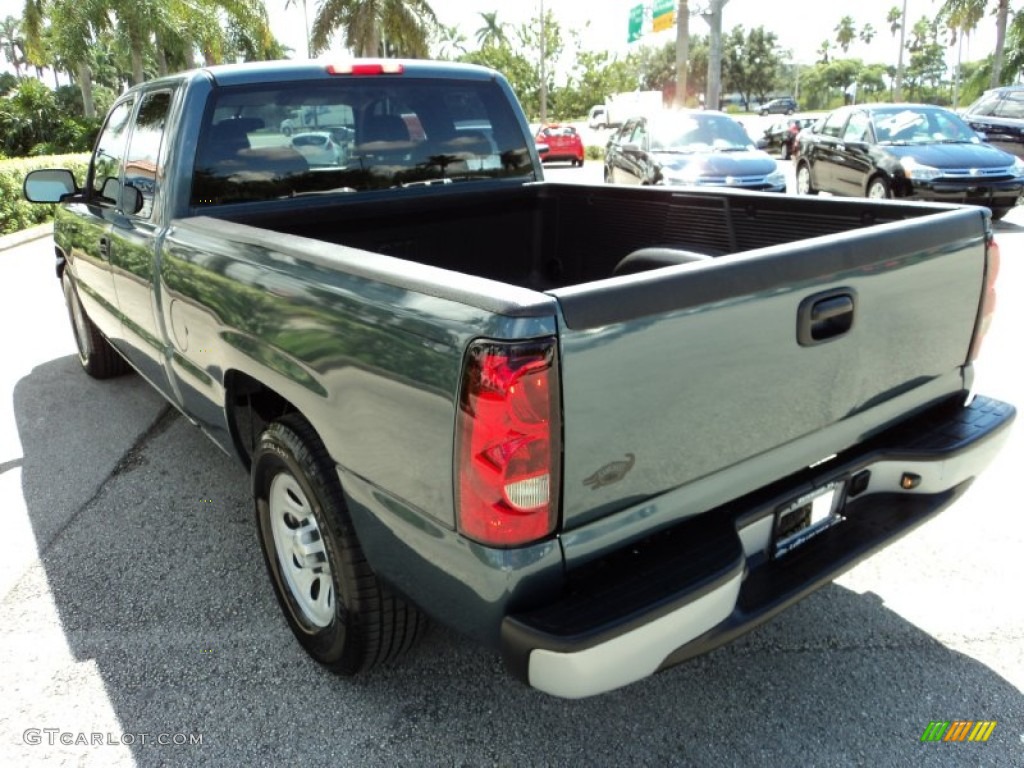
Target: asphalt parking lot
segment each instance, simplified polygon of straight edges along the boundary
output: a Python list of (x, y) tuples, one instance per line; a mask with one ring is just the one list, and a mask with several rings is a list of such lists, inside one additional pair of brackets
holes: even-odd
[[(1024, 511), (1014, 480), (1024, 462), (1024, 437), (1019, 423), (1001, 455), (963, 500), (908, 537), (733, 645), (611, 694), (580, 701), (557, 700), (508, 679), (497, 655), (437, 626), (405, 661), (358, 680), (343, 680), (324, 673), (300, 651), (280, 615), (260, 558), (246, 475), (134, 375), (99, 383), (80, 372), (46, 238), (0, 251), (0, 316), (3, 357), (0, 386), (0, 502), (5, 526), (0, 548), (0, 764), (7, 766), (307, 765), (400, 766), (667, 766), (1024, 766)], [(997, 318), (978, 367), (984, 393), (1023, 405), (1024, 385), (1016, 363), (1024, 320), (1024, 207), (997, 226), (1003, 257)], [(987, 743), (921, 743), (922, 733), (935, 720), (996, 721)], [(583, 169), (550, 168), (549, 178), (583, 179), (601, 165), (590, 161)]]

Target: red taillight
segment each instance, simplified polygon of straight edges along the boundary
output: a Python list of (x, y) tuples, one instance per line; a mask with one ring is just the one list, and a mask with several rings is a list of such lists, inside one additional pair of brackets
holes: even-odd
[(976, 328), (968, 357), (968, 362), (973, 362), (979, 355), (984, 337), (990, 326), (996, 305), (996, 291), (995, 286), (1000, 266), (1000, 248), (994, 239), (990, 236), (987, 243), (987, 256), (983, 289)]
[(554, 531), (557, 520), (560, 431), (557, 363), (554, 339), (526, 343), (474, 342), (467, 353), (457, 426), (457, 501), (459, 530), (468, 537), (491, 546), (511, 547), (542, 539)]
[(386, 61), (382, 62), (353, 62), (342, 64), (331, 64), (327, 66), (327, 73), (333, 75), (367, 75), (400, 74), (404, 73), (404, 65), (394, 61)]

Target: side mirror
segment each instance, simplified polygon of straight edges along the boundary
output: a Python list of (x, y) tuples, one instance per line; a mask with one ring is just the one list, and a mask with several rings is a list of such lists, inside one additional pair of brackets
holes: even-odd
[(620, 149), (625, 152), (638, 152), (642, 149), (639, 144), (632, 142), (627, 142), (620, 145)]
[(71, 171), (64, 169), (42, 169), (29, 172), (26, 176), (23, 185), (23, 195), (29, 201), (35, 203), (57, 203), (66, 197), (79, 191), (74, 176)]
[(869, 146), (867, 142), (863, 141), (856, 140), (854, 141), (848, 141), (844, 142), (847, 149), (865, 152), (867, 151)]
[(132, 215), (137, 213), (142, 209), (144, 202), (142, 194), (140, 190), (131, 184), (125, 184), (121, 190), (120, 208), (123, 213)]

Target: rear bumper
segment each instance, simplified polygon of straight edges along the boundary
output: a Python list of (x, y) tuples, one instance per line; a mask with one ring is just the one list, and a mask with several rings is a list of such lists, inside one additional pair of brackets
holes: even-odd
[[(962, 494), (1000, 448), (1016, 415), (1013, 406), (979, 396), (967, 407), (948, 401), (818, 468), (784, 480), (573, 571), (563, 595), (555, 602), (505, 618), (502, 627), (502, 653), (510, 672), (530, 685), (557, 696), (577, 698), (598, 694), (630, 683), (726, 643), (767, 620), (938, 513)], [(797, 497), (837, 480), (847, 483), (841, 521), (777, 560), (771, 554), (776, 511)], [(903, 490), (900, 480), (909, 473), (920, 480), (913, 489)]]

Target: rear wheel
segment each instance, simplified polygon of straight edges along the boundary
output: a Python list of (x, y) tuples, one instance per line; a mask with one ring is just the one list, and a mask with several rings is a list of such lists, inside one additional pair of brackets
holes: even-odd
[(884, 177), (877, 176), (872, 178), (867, 187), (866, 196), (870, 199), (889, 199), (891, 196), (891, 188), (888, 182)]
[(805, 162), (800, 162), (797, 167), (796, 174), (796, 190), (798, 194), (807, 195), (815, 195), (819, 192), (813, 185), (811, 178), (810, 166)]
[(126, 362), (89, 318), (79, 298), (77, 290), (67, 269), (64, 269), (61, 278), (65, 299), (81, 365), (89, 376), (99, 379), (112, 378), (127, 373), (130, 369)]
[(265, 562), (278, 599), (291, 630), (309, 655), (335, 673), (349, 676), (394, 659), (412, 647), (426, 629), (426, 619), (413, 607), (380, 582), (364, 556), (350, 518), (334, 465), (311, 425), (291, 414), (270, 425), (260, 437), (252, 460), (252, 481), (257, 521)]
[(1013, 208), (1011, 207), (1003, 207), (1001, 208), (991, 208), (992, 218), (999, 220), (1004, 218)]

